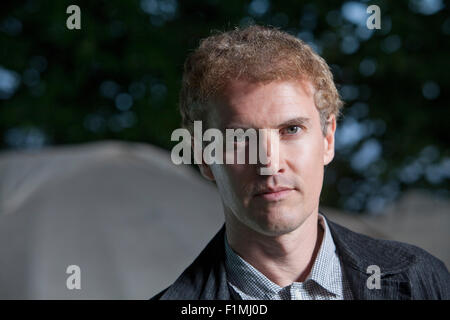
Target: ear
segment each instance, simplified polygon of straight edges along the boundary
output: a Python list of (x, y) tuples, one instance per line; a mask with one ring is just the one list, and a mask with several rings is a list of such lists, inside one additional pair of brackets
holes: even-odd
[(336, 122), (336, 118), (334, 114), (333, 114), (331, 115), (330, 115), (327, 121), (327, 132), (325, 136), (324, 137), (324, 165), (328, 165), (333, 159), (334, 158), (335, 146), (335, 138)]
[[(198, 164), (200, 172), (205, 179), (206, 177), (206, 179), (214, 182), (215, 180), (214, 176), (210, 167), (208, 164), (206, 164), (203, 158), (203, 152), (200, 157), (201, 157), (201, 163)], [(195, 158), (195, 140), (192, 136), (191, 140), (192, 142), (192, 151)]]

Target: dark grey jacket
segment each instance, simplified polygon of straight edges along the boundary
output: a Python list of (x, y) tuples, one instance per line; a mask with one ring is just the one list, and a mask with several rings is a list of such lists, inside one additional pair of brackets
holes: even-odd
[[(444, 263), (424, 250), (412, 245), (393, 241), (374, 239), (364, 235), (353, 232), (327, 219), (328, 224), (336, 246), (338, 254), (343, 264), (343, 270), (349, 281), (354, 299), (364, 300), (371, 299), (407, 300), (412, 299), (450, 299), (450, 275)], [(172, 299), (181, 300), (232, 300), (226, 277), (224, 262), (225, 255), (223, 242), (225, 230), (225, 224), (191, 265), (187, 268), (173, 284), (152, 298), (164, 300)], [(380, 288), (368, 289), (367, 280), (372, 274), (367, 272), (367, 267), (371, 265), (377, 265), (381, 272)]]

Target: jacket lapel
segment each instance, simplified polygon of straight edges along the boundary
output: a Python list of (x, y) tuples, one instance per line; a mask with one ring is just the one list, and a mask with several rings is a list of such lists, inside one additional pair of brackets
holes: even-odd
[(411, 288), (409, 282), (396, 279), (392, 279), (386, 278), (386, 275), (381, 274), (380, 285), (378, 289), (376, 288), (370, 289), (367, 285), (367, 281), (371, 274), (364, 273), (359, 270), (355, 270), (344, 263), (344, 271), (350, 284), (354, 300), (411, 300)]

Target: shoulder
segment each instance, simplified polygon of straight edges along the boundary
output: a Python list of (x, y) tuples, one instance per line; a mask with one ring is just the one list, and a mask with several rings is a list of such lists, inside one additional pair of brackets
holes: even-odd
[(399, 241), (380, 239), (375, 238), (359, 233), (353, 231), (343, 226), (328, 220), (327, 221), (335, 242), (337, 242), (344, 250), (349, 251), (350, 254), (357, 254), (363, 259), (375, 259), (379, 260), (385, 264), (393, 266), (415, 263), (432, 263), (445, 268), (444, 263), (423, 249), (417, 246)]
[(154, 296), (149, 300), (191, 300), (204, 299), (209, 300), (218, 297), (227, 297), (227, 289), (225, 280), (225, 272), (222, 263), (224, 256), (224, 242), (225, 226), (223, 225), (213, 238), (196, 258), (171, 285)]
[(422, 295), (425, 291), (425, 298), (450, 298), (450, 275), (444, 263), (439, 259), (420, 247), (407, 243), (391, 240), (378, 239), (352, 231), (340, 225), (328, 220), (329, 226), (340, 255), (343, 255), (345, 260), (363, 272), (371, 265), (379, 266), (382, 275), (387, 276), (403, 274), (412, 285), (414, 290), (420, 291)]

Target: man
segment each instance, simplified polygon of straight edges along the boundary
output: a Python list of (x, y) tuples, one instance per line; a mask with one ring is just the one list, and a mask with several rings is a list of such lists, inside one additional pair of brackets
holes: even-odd
[(225, 225), (197, 258), (170, 287), (158, 294), (152, 299), (410, 299), (448, 299), (450, 295), (450, 276), (444, 264), (423, 250), (414, 246), (392, 241), (377, 240), (351, 231), (330, 221), (318, 210), (325, 166), (333, 160), (336, 124), (342, 104), (327, 63), (301, 40), (279, 30), (257, 26), (252, 26), (210, 36), (202, 41), (198, 49), (191, 54), (186, 61), (180, 98), (180, 107), (184, 125), (192, 134), (195, 121), (199, 120), (209, 128), (216, 128), (224, 132), (228, 129), (267, 129), (276, 134), (263, 134), (260, 139), (267, 141), (266, 148), (261, 147), (268, 161), (254, 164), (244, 163), (207, 164), (203, 159), (199, 165), (202, 175), (217, 185), (224, 209)]

